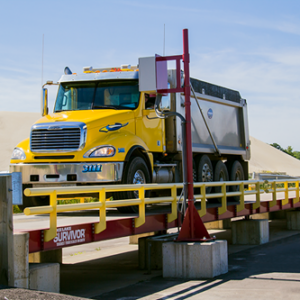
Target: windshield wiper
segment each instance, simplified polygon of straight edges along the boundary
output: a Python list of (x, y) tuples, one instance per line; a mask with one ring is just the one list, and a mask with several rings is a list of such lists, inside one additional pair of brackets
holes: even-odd
[(120, 109), (118, 107), (110, 105), (95, 105), (97, 106), (93, 106), (92, 109), (102, 109), (100, 108), (107, 109), (116, 109), (114, 110)]
[(53, 112), (55, 113), (68, 111), (72, 111), (70, 110), (57, 110), (55, 111)]

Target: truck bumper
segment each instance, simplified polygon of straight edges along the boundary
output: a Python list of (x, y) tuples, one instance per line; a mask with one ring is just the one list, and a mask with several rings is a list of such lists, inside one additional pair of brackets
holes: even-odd
[(10, 164), (10, 172), (22, 172), (22, 183), (25, 184), (54, 183), (90, 183), (113, 182), (121, 181), (124, 164), (123, 162), (116, 162), (112, 163), (92, 163), (62, 164)]

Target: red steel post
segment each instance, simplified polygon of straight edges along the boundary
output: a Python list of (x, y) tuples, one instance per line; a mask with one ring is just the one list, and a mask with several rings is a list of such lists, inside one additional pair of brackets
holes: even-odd
[(195, 241), (212, 240), (203, 223), (194, 204), (193, 177), (193, 161), (192, 146), (191, 123), (191, 113), (190, 90), (191, 92), (189, 69), (189, 64), (190, 60), (189, 55), (188, 34), (188, 30), (184, 28), (183, 33), (183, 56), (182, 56), (184, 64), (184, 83), (185, 105), (186, 132), (186, 136), (187, 176), (188, 206), (180, 232), (177, 241)]
[[(189, 207), (194, 206), (194, 202), (193, 179), (193, 164), (192, 147), (191, 124), (191, 114), (190, 89), (191, 91), (190, 83), (189, 64), (190, 60), (189, 56), (188, 33), (188, 29), (183, 29), (183, 52), (184, 72), (185, 76), (184, 81), (185, 107), (186, 129), (186, 138), (187, 146), (186, 144), (187, 166), (187, 176), (188, 184), (187, 182), (188, 194), (188, 203)], [(192, 211), (193, 210), (189, 209), (190, 224), (191, 232), (191, 237), (194, 238), (194, 223)]]

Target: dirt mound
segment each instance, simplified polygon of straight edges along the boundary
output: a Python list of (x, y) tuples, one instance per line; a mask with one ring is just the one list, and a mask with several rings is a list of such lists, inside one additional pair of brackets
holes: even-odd
[(260, 173), (264, 171), (275, 172), (273, 173), (280, 172), (284, 172), (288, 175), (293, 176), (300, 176), (300, 160), (297, 159), (257, 139), (253, 137), (250, 137), (251, 143), (251, 158), (249, 166), (249, 173), (256, 172)]

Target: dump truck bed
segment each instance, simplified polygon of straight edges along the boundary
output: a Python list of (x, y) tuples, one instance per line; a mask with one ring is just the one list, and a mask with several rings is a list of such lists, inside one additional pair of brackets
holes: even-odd
[[(248, 123), (247, 110), (247, 104), (245, 99), (242, 99), (239, 92), (192, 78), (191, 84), (195, 91), (196, 97), (191, 92), (192, 138), (193, 153), (216, 153), (218, 152), (222, 155), (241, 155), (245, 161), (250, 159)], [(182, 139), (181, 130), (181, 121), (174, 117), (166, 121), (166, 128), (167, 152), (177, 152), (182, 150), (181, 143)], [(181, 93), (176, 93), (171, 99), (171, 111), (185, 115), (184, 100), (184, 95)], [(169, 78), (173, 76), (173, 72), (169, 72)], [(202, 115), (199, 107), (199, 105), (202, 111)]]

